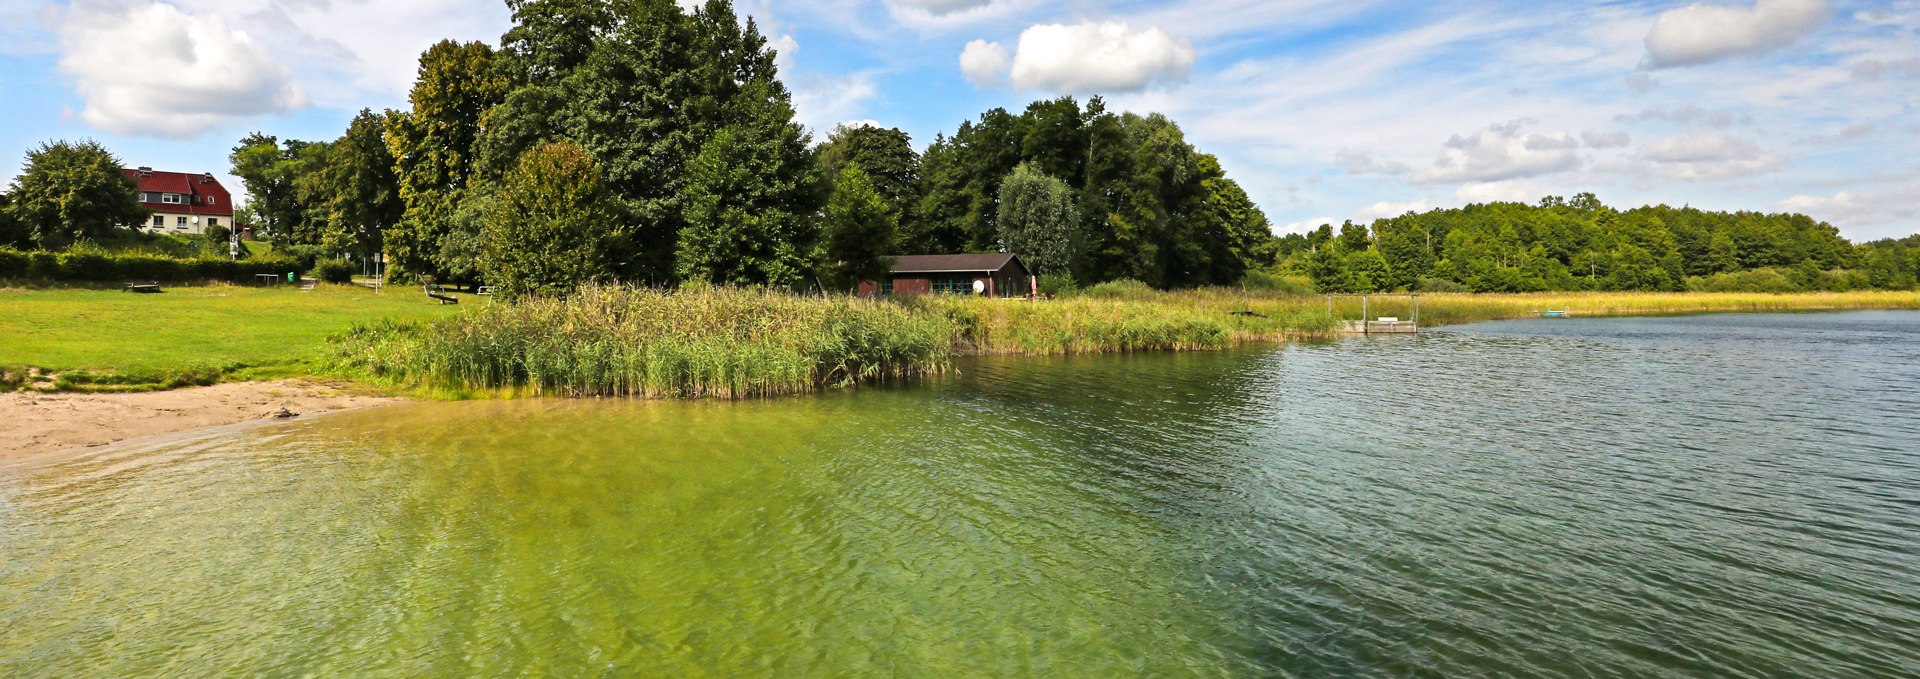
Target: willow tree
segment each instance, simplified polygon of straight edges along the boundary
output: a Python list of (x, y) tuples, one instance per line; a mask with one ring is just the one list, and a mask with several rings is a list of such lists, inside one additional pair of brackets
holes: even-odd
[(1031, 164), (1022, 164), (1004, 178), (999, 189), (999, 207), (996, 220), (1000, 243), (1038, 273), (1053, 276), (1070, 275), (1084, 245), (1078, 214), (1073, 202), (1073, 191), (1063, 180), (1045, 174)]

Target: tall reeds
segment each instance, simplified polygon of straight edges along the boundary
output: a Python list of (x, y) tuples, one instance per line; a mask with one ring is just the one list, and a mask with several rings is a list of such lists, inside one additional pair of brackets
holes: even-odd
[(414, 385), (467, 390), (523, 390), (530, 393), (573, 396), (716, 397), (737, 398), (799, 392), (837, 384), (888, 379), (943, 370), (950, 363), (951, 331), (944, 317), (913, 313), (895, 304), (842, 297), (806, 298), (771, 292), (727, 289), (680, 293), (598, 286), (567, 297), (490, 306), (467, 315), (431, 323), (377, 323), (360, 326), (333, 341), (335, 365)]

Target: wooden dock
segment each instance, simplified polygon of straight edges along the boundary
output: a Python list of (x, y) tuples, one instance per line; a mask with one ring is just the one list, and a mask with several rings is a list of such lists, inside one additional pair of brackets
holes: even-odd
[[(1341, 334), (1417, 334), (1418, 327), (1419, 302), (1417, 293), (1403, 293), (1411, 303), (1412, 319), (1383, 316), (1367, 320), (1370, 315), (1372, 294), (1336, 294), (1327, 294), (1327, 310), (1330, 315), (1335, 313), (1334, 297), (1359, 297), (1361, 301), (1361, 318), (1356, 320), (1338, 319)], [(1387, 296), (1397, 297), (1401, 294), (1387, 294)]]

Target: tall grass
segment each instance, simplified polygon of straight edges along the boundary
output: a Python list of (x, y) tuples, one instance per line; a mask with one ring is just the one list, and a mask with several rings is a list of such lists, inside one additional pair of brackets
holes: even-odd
[(914, 313), (891, 303), (845, 298), (805, 298), (772, 292), (726, 289), (679, 293), (616, 287), (594, 287), (565, 298), (497, 305), (431, 324), (383, 322), (363, 325), (332, 341), (334, 364), (402, 383), (467, 390), (524, 390), (530, 393), (573, 396), (716, 397), (738, 398), (799, 392), (837, 384), (873, 381), (939, 371), (949, 365), (951, 329), (943, 317)]
[[(383, 321), (365, 324), (331, 340), (329, 359), (342, 374), (373, 376), (396, 384), (459, 391), (495, 391), (536, 395), (742, 398), (781, 394), (944, 371), (961, 354), (1066, 354), (1214, 350), (1242, 342), (1334, 337), (1341, 319), (1360, 318), (1360, 300), (1291, 294), (1224, 288), (1160, 292), (1123, 284), (1046, 302), (943, 296), (872, 300), (843, 297), (800, 297), (776, 292), (701, 288), (673, 292), (617, 287), (590, 287), (569, 297), (498, 305), (431, 321)], [(1920, 308), (1920, 292), (1856, 292), (1783, 295), (1752, 293), (1550, 293), (1523, 295), (1422, 294), (1419, 315), (1424, 326), (1527, 316), (1538, 310), (1565, 310), (1577, 316), (1804, 309)], [(1413, 316), (1407, 296), (1372, 298), (1369, 315)]]

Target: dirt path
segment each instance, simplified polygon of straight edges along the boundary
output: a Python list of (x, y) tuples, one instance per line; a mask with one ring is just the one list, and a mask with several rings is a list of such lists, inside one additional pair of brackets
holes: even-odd
[(395, 402), (399, 399), (366, 395), (340, 386), (317, 382), (288, 380), (268, 382), (240, 382), (169, 391), (126, 394), (57, 394), (22, 392), (0, 393), (0, 460), (12, 460), (70, 449), (100, 446), (120, 441), (275, 417), (284, 411), (296, 416)]

